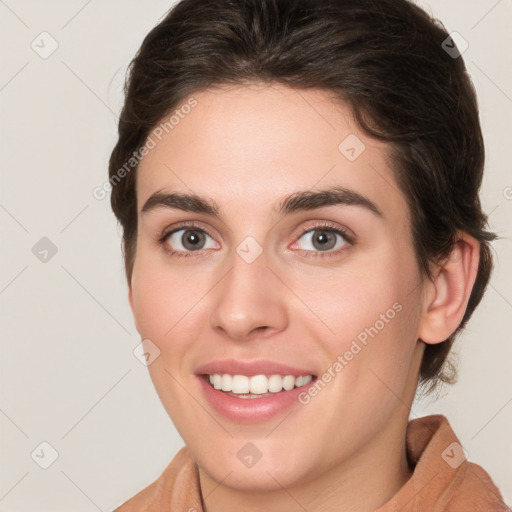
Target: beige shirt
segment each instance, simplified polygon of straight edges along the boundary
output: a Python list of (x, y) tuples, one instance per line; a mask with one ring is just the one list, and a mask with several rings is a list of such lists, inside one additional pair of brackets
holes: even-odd
[[(406, 436), (408, 458), (414, 471), (412, 476), (390, 501), (379, 508), (377, 512), (512, 512), (504, 503), (500, 493), (486, 472), (479, 466), (466, 460), (461, 446), (446, 418), (441, 415), (433, 415), (409, 421)], [(184, 446), (176, 455), (157, 480), (119, 507), (113, 512), (204, 512), (202, 501), (197, 467), (188, 448)]]

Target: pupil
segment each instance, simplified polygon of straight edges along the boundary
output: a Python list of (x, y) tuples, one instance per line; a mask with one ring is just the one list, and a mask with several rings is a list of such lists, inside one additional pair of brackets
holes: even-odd
[[(335, 244), (335, 237), (330, 232), (324, 231), (319, 231), (317, 236), (312, 238), (315, 245), (316, 241), (319, 245), (317, 248), (323, 249), (323, 250), (332, 248)], [(329, 244), (330, 241), (330, 246)]]
[(201, 247), (198, 246), (203, 238), (204, 241), (204, 234), (197, 232), (198, 231), (187, 230), (183, 235), (183, 240), (184, 240), (183, 244), (187, 249), (196, 250)]

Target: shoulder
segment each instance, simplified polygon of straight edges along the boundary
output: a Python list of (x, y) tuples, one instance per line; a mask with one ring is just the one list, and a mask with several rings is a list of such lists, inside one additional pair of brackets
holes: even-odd
[(451, 498), (447, 505), (446, 510), (450, 512), (465, 512), (469, 510), (479, 511), (484, 510), (487, 512), (511, 512), (511, 510), (504, 502), (501, 494), (486, 471), (480, 465), (467, 461), (460, 466), (460, 474), (458, 479), (454, 481), (455, 489)]
[(185, 446), (178, 452), (156, 481), (149, 485), (112, 512), (163, 512), (169, 510), (181, 509), (190, 502), (188, 508), (196, 508), (199, 512), (201, 503), (197, 467), (189, 449)]
[(485, 470), (478, 465), (467, 460), (467, 454), (451, 427), (446, 417), (439, 415), (432, 415), (410, 421), (407, 429), (406, 440), (408, 458), (413, 474), (403, 487), (379, 512), (389, 512), (399, 510), (411, 512), (512, 512), (505, 504), (499, 491)]

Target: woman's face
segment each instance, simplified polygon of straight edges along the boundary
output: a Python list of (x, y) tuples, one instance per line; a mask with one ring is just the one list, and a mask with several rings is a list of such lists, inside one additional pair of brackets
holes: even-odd
[[(274, 489), (307, 482), (329, 470), (385, 460), (402, 447), (401, 438), (416, 385), (422, 350), (417, 334), (422, 312), (423, 281), (415, 262), (407, 204), (393, 176), (386, 145), (366, 137), (357, 127), (348, 108), (336, 104), (320, 91), (257, 85), (199, 91), (165, 128), (157, 127), (148, 140), (148, 152), (137, 170), (138, 235), (130, 298), (138, 332), (159, 356), (148, 367), (160, 399), (205, 476), (229, 486), (249, 490)], [(243, 394), (252, 389), (252, 398)]]

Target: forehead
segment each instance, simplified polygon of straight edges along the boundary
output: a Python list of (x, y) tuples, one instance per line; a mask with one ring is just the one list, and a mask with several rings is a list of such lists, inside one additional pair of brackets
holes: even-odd
[(241, 203), (246, 212), (262, 212), (263, 208), (272, 209), (281, 198), (296, 191), (341, 186), (369, 197), (384, 212), (403, 217), (407, 212), (405, 200), (396, 183), (389, 161), (389, 149), (386, 144), (369, 138), (357, 125), (349, 108), (321, 89), (299, 90), (276, 84), (270, 86), (256, 83), (251, 85), (212, 88), (198, 92), (187, 98), (152, 131), (146, 144), (152, 147), (142, 160), (137, 171), (137, 195), (139, 212), (146, 199), (159, 190), (179, 191), (213, 198), (221, 207)]

